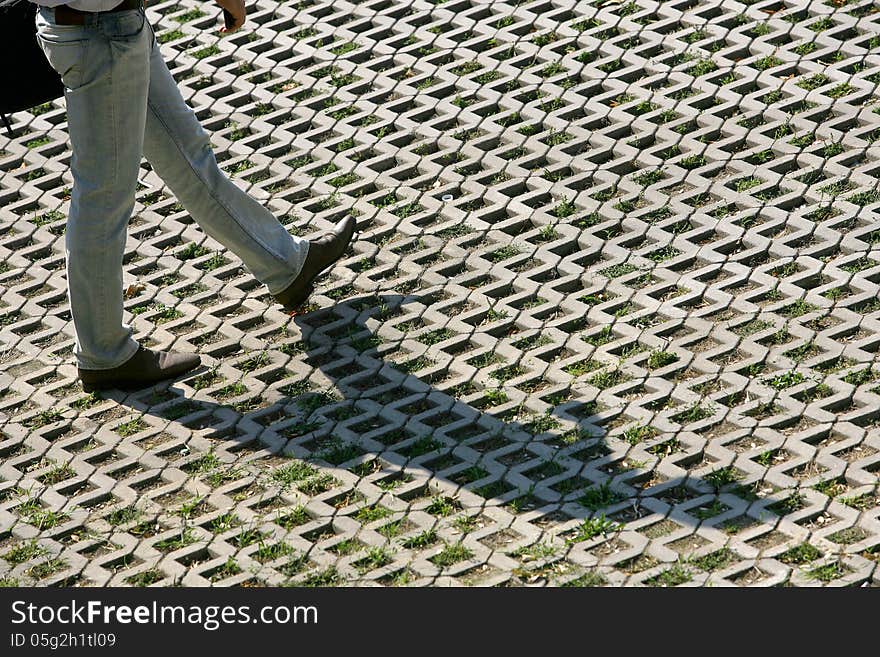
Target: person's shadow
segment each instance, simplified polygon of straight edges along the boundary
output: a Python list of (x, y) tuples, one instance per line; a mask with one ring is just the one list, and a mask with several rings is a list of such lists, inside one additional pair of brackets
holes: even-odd
[[(380, 583), (559, 584), (569, 585), (705, 583), (730, 567), (748, 577), (782, 581), (780, 572), (758, 568), (759, 548), (729, 549), (728, 538), (740, 532), (784, 542), (790, 537), (778, 531), (780, 515), (814, 509), (816, 500), (781, 496), (762, 488), (761, 478), (720, 462), (689, 474), (687, 465), (708, 458), (680, 433), (629, 422), (623, 430), (615, 424), (623, 409), (604, 406), (564, 385), (509, 397), (519, 389), (501, 387), (527, 370), (454, 330), (431, 328), (421, 317), (437, 296), (420, 294), (356, 297), (293, 317), (289, 329), (272, 331), (263, 350), (235, 353), (235, 345), (220, 340), (202, 349), (219, 355), (215, 368), (203, 367), (177, 383), (127, 395), (117, 391), (104, 395), (154, 419), (141, 445), (155, 457), (156, 468), (130, 483), (133, 491), (109, 515), (133, 508), (154, 510), (147, 523), (139, 511), (114, 527), (136, 529), (158, 549), (156, 558), (130, 570), (117, 583), (152, 583), (175, 571), (174, 581), (195, 586), (213, 581), (327, 586), (359, 579)], [(529, 412), (529, 393), (553, 405), (544, 414)], [(698, 418), (693, 430), (700, 433), (721, 422), (721, 418)], [(179, 528), (155, 521), (161, 511), (181, 519)], [(469, 353), (464, 367), (451, 355)], [(644, 394), (634, 381), (633, 396)]]

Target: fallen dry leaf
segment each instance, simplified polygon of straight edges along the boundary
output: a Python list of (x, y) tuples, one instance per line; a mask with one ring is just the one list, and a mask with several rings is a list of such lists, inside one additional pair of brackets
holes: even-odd
[(127, 298), (132, 298), (136, 296), (145, 289), (144, 285), (139, 283), (135, 283), (128, 286), (129, 287), (125, 290), (124, 297)]

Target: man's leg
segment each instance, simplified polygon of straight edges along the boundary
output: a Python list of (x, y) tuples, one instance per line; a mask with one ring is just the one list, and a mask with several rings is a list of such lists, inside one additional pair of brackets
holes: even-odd
[(149, 82), (149, 30), (143, 30), (143, 12), (126, 12), (127, 18), (112, 39), (95, 26), (56, 25), (53, 10), (41, 9), (37, 20), (40, 42), (49, 60), (64, 79), (70, 141), (72, 146), (71, 169), (74, 181), (65, 239), (69, 301), (76, 335), (75, 354), (79, 367), (91, 370), (104, 370), (116, 367), (132, 357), (138, 349), (129, 327), (123, 324), (122, 263), (128, 223), (134, 202), (146, 114), (146, 101)]
[(281, 223), (262, 205), (240, 189), (219, 169), (207, 135), (194, 113), (185, 103), (154, 39), (150, 61), (150, 81), (144, 142), (144, 154), (156, 172), (166, 183), (187, 211), (205, 232), (236, 254), (255, 277), (275, 295), (288, 287), (299, 275), (306, 261), (310, 242), (290, 235)]

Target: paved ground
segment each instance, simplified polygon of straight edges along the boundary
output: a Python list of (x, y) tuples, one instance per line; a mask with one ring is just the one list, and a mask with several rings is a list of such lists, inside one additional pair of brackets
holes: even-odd
[(179, 383), (131, 395), (85, 396), (75, 382), (63, 263), (63, 237), (70, 181), (63, 104), (16, 115), (16, 138), (0, 137), (0, 579), (7, 584), (183, 585), (877, 585), (880, 581), (880, 372), (872, 369), (880, 343), (878, 184), (880, 9), (872, 1), (781, 2), (482, 2), (478, 0), (254, 3), (247, 31), (218, 40), (214, 7), (188, 0), (155, 4), (149, 12), (181, 89), (211, 132), (222, 166), (302, 236), (323, 230), (354, 206), (362, 227), (353, 251), (322, 282), (307, 313), (290, 319), (219, 244), (204, 236), (146, 166), (127, 247), (127, 307), (139, 337), (150, 346), (199, 350), (209, 367)]

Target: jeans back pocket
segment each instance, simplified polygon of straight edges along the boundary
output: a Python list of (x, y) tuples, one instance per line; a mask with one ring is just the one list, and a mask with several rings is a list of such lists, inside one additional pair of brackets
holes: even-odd
[(65, 87), (72, 90), (77, 88), (83, 84), (83, 64), (86, 46), (89, 40), (57, 40), (49, 35), (38, 34), (38, 42), (53, 69), (59, 74)]
[(109, 20), (106, 21), (104, 25), (105, 34), (112, 40), (125, 41), (132, 41), (137, 39), (143, 31), (146, 22), (144, 10), (138, 9), (134, 9), (108, 15)]

